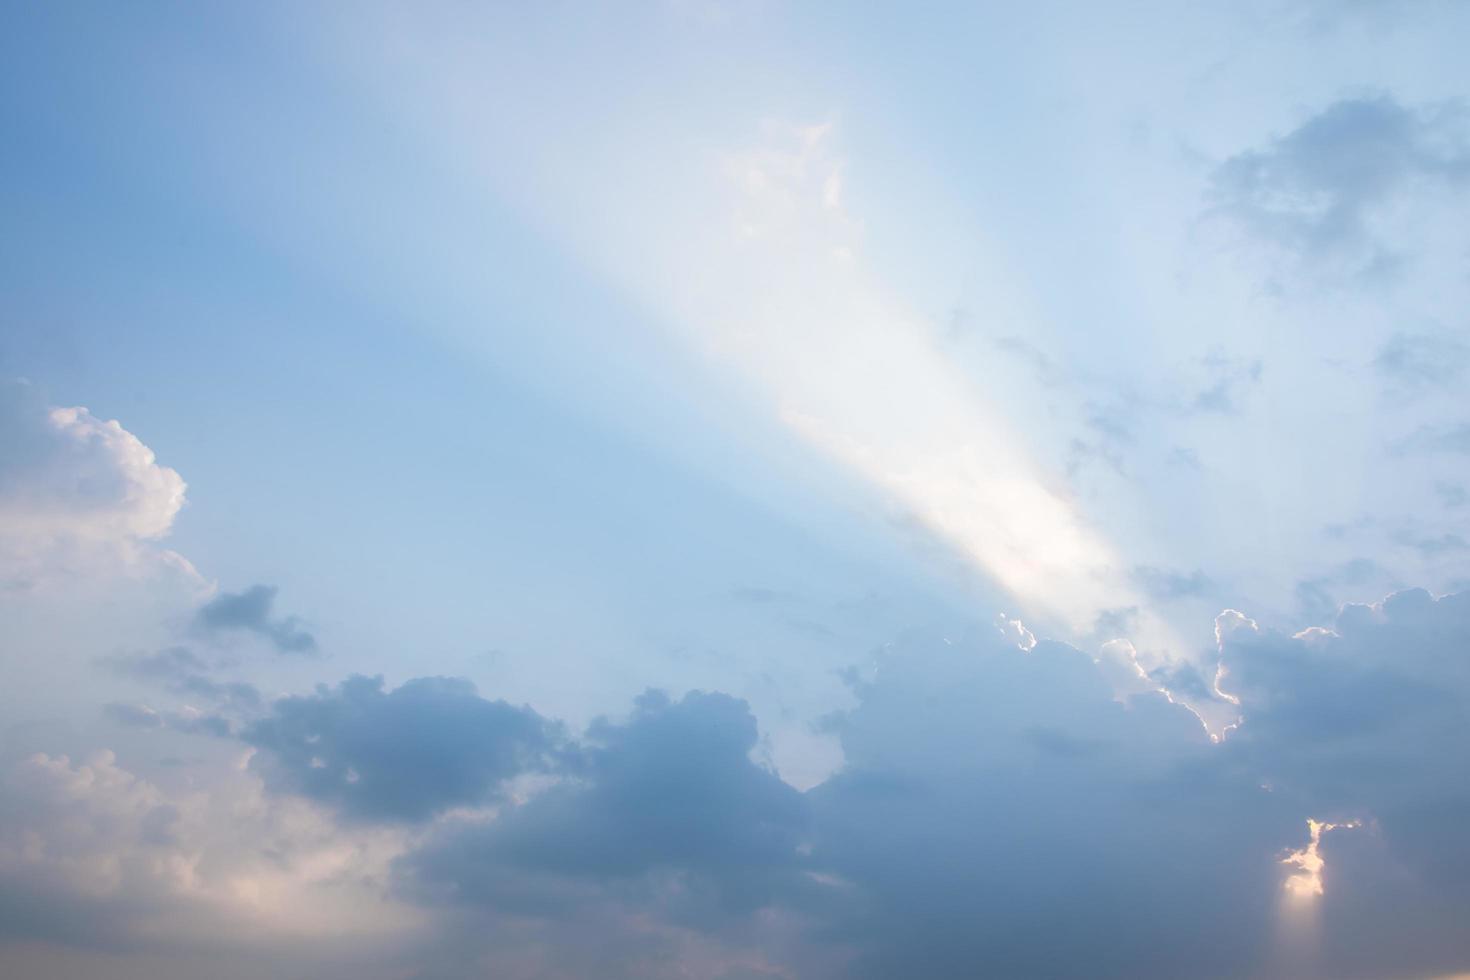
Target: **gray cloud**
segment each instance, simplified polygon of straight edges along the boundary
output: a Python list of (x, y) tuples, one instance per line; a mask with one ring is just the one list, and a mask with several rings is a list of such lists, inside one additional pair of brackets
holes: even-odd
[(1435, 490), (1441, 501), (1446, 508), (1458, 508), (1470, 503), (1470, 493), (1463, 485), (1444, 481), (1436, 483)]
[(171, 647), (151, 654), (112, 655), (98, 660), (103, 666), (117, 674), (145, 681), (176, 682), (181, 679), (208, 670), (208, 664), (186, 647)]
[(1361, 831), (1334, 835), (1327, 859), (1333, 872), (1323, 907), (1325, 975), (1380, 976), (1461, 972), (1470, 964), (1470, 937), (1450, 924), (1470, 917), (1470, 844), (1463, 831), (1470, 814), (1470, 761), (1460, 748), (1470, 740), (1470, 592), (1436, 599), (1422, 590), (1410, 590), (1373, 606), (1349, 605), (1338, 616), (1332, 631), (1315, 631), (1291, 637), (1259, 629), (1236, 613), (1221, 618), (1223, 686), (1241, 698), (1246, 721), (1225, 745), (1228, 759), (1255, 770), (1280, 793), (1295, 797), (1319, 819), (1363, 821)]
[(1218, 208), (1253, 233), (1312, 258), (1347, 252), (1361, 262), (1360, 272), (1386, 269), (1398, 260), (1388, 245), (1375, 240), (1369, 227), (1372, 211), (1417, 180), (1457, 185), (1470, 179), (1470, 112), (1460, 103), (1409, 109), (1387, 95), (1339, 100), (1267, 146), (1231, 157), (1217, 168), (1211, 181)]
[(168, 729), (188, 735), (202, 735), (220, 738), (228, 738), (235, 732), (231, 720), (215, 713), (207, 713), (191, 710), (172, 712), (161, 712), (147, 705), (111, 701), (103, 706), (102, 713), (106, 719), (122, 727), (149, 730)]
[(298, 617), (292, 616), (272, 618), (271, 614), (277, 590), (274, 586), (256, 585), (240, 593), (223, 593), (206, 604), (198, 612), (198, 623), (209, 631), (245, 631), (256, 634), (268, 640), (282, 653), (311, 655), (317, 651), (317, 645), (314, 636), (303, 628)]
[[(918, 637), (885, 647), (864, 670), (847, 672), (854, 707), (827, 717), (823, 728), (840, 739), (846, 762), (827, 782), (801, 793), (752, 759), (760, 734), (747, 704), (722, 693), (644, 694), (626, 719), (597, 721), (575, 740), (533, 711), (482, 698), (467, 681), (424, 677), (392, 690), (363, 676), (276, 703), (241, 736), (258, 749), (250, 764), (272, 795), (310, 799), (339, 815), (339, 834), (370, 821), (394, 823), (407, 845), (388, 876), (392, 897), (432, 910), (436, 938), (416, 954), (418, 975), (448, 977), (513, 963), (512, 974), (629, 976), (716, 975), (731, 969), (783, 977), (970, 977), (983, 970), (1002, 977), (1364, 977), (1450, 973), (1470, 968), (1470, 942), (1458, 926), (1470, 913), (1470, 763), (1459, 750), (1470, 738), (1470, 593), (1440, 599), (1406, 591), (1373, 606), (1345, 606), (1332, 629), (1278, 635), (1231, 611), (1217, 619), (1222, 687), (1239, 701), (1242, 724), (1215, 744), (1189, 709), (1156, 692), (1120, 699), (1103, 668), (1080, 650), (1045, 640), (1026, 653), (994, 628), (947, 639)], [(1281, 940), (1286, 856), (1308, 843), (1307, 819), (1359, 824), (1321, 839), (1320, 947), (1308, 962)], [(157, 848), (174, 830), (166, 799), (109, 776), (132, 801), (126, 840)], [(1179, 697), (1213, 699), (1211, 670), (1183, 665), (1159, 675)], [(171, 651), (130, 662), (139, 676), (190, 677), (192, 655)], [(30, 766), (58, 800), (57, 780), (93, 785), (51, 763)], [(107, 711), (120, 723), (162, 727), (149, 711), (116, 704)]]
[(1470, 544), (1460, 535), (1449, 532), (1427, 535), (1407, 529), (1402, 529), (1394, 535), (1395, 542), (1418, 553), (1421, 557), (1429, 559), (1470, 550)]
[(1196, 393), (1189, 407), (1194, 411), (1202, 413), (1232, 414), (1238, 410), (1243, 390), (1259, 384), (1264, 366), (1260, 358), (1246, 359), (1230, 357), (1217, 351), (1205, 356), (1200, 363), (1211, 379), (1207, 386)]
[(1338, 565), (1318, 575), (1299, 581), (1295, 589), (1296, 600), (1305, 618), (1312, 623), (1328, 622), (1335, 618), (1342, 603), (1340, 597), (1344, 589), (1359, 591), (1393, 583), (1393, 575), (1376, 561), (1366, 558), (1356, 558)]
[[(725, 942), (765, 943), (754, 923), (782, 923), (803, 937), (771, 970), (778, 975), (970, 977), (978, 968), (1006, 977), (1271, 976), (1383, 977), (1393, 972), (1452, 972), (1470, 965), (1470, 944), (1454, 924), (1470, 912), (1467, 764), (1455, 750), (1470, 733), (1470, 595), (1437, 601), (1407, 592), (1373, 608), (1348, 606), (1333, 632), (1286, 636), (1262, 631), (1235, 612), (1220, 617), (1226, 688), (1240, 699), (1245, 722), (1221, 744), (1212, 744), (1192, 712), (1158, 694), (1119, 700), (1090, 656), (1046, 641), (1028, 654), (987, 633), (945, 643), (918, 641), (883, 651), (872, 674), (851, 687), (858, 706), (826, 720), (841, 739), (847, 763), (830, 780), (800, 796), (748, 760), (756, 729), (743, 705), (719, 695), (643, 699), (629, 722), (594, 727), (578, 775), (490, 821), (447, 824), (398, 864), (399, 890), (418, 901), (524, 917), (568, 945), (605, 943), (609, 910)], [(1308, 961), (1281, 940), (1286, 856), (1307, 844), (1307, 819), (1362, 822), (1323, 839), (1325, 894), (1317, 898), (1328, 943)], [(612, 975), (636, 975), (637, 968), (613, 962)]]
[(386, 692), (382, 678), (353, 676), (334, 688), (319, 687), (313, 695), (284, 698), (273, 703), (268, 715), (248, 726), (242, 737), (260, 750), (250, 763), (272, 789), (300, 795), (334, 807), (354, 820), (417, 820), (455, 806), (485, 803), (498, 799), (507, 779), (544, 767), (557, 742), (556, 727), (530, 709), (481, 698), (467, 679), (422, 677)]
[(164, 728), (165, 720), (160, 713), (145, 705), (138, 705), (120, 702), (111, 702), (103, 706), (103, 716), (117, 724), (127, 727), (149, 729)]
[(1199, 569), (1187, 572), (1144, 565), (1139, 565), (1132, 570), (1132, 577), (1151, 598), (1165, 600), (1205, 596), (1215, 591), (1215, 583)]
[(1424, 424), (1407, 436), (1394, 442), (1389, 446), (1390, 452), (1399, 455), (1444, 453), (1458, 455), (1470, 455), (1470, 422), (1456, 425)]
[(239, 681), (217, 680), (209, 676), (210, 665), (186, 647), (172, 647), (150, 654), (116, 655), (100, 658), (98, 662), (112, 673), (159, 687), (176, 695), (192, 699), (200, 699), (240, 715), (253, 713), (262, 706), (261, 692), (253, 685)]
[(996, 976), (1238, 976), (1259, 966), (1279, 880), (1276, 850), (1302, 835), (1302, 824), (1246, 774), (1215, 765), (1218, 756), (1193, 714), (1155, 695), (1120, 704), (1091, 658), (1057, 643), (1041, 643), (1029, 654), (979, 635), (964, 642), (890, 650), (840, 728), (847, 763), (842, 772), (810, 793), (817, 830), (812, 862), (848, 885), (835, 905), (834, 936), (858, 951), (851, 976), (973, 977), (979, 964)]
[(1373, 361), (1373, 366), (1385, 383), (1390, 393), (1401, 396), (1413, 396), (1427, 389), (1447, 386), (1462, 377), (1470, 360), (1470, 347), (1456, 337), (1443, 335), (1397, 333), (1380, 347)]
[(744, 702), (722, 694), (691, 693), (676, 702), (656, 691), (638, 698), (632, 718), (620, 724), (600, 720), (590, 728), (578, 759), (572, 765), (576, 777), (505, 813), (492, 823), (451, 827), (401, 864), (404, 886), (417, 892), (511, 911), (571, 900), (585, 883), (637, 882), (657, 891), (656, 873), (677, 871), (681, 876), (682, 914), (715, 917), (749, 911), (792, 889), (807, 812), (802, 795), (748, 758), (758, 739), (755, 720)]

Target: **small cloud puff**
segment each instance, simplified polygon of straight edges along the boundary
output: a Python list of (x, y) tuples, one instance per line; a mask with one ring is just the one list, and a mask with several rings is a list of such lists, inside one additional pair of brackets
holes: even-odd
[(205, 604), (198, 612), (197, 623), (210, 632), (243, 631), (255, 634), (269, 640), (281, 653), (311, 655), (318, 651), (315, 636), (302, 627), (300, 619), (294, 615), (274, 619), (271, 614), (277, 588), (259, 583), (240, 593), (223, 593)]

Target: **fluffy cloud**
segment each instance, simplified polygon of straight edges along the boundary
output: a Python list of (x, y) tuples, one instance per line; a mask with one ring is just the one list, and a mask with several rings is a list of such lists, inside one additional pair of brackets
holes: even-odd
[(269, 714), (246, 729), (244, 739), (261, 750), (251, 763), (270, 787), (334, 806), (352, 820), (416, 820), (453, 807), (481, 804), (498, 799), (508, 779), (541, 767), (557, 745), (557, 728), (528, 708), (480, 698), (470, 681), (432, 677), (415, 679), (389, 692), (381, 678), (355, 676), (330, 689), (322, 685), (313, 695), (284, 698), (274, 703)]
[(176, 554), (148, 546), (168, 533), (185, 499), (185, 484), (176, 471), (158, 464), (152, 451), (116, 421), (102, 421), (82, 407), (50, 408), (33, 387), (20, 381), (0, 384), (0, 443), (6, 450), (0, 457), (0, 573), (11, 588), (27, 588), (52, 573), (87, 568), (98, 559), (134, 561), (151, 558), (193, 575), (186, 562)]
[(398, 893), (434, 907), (460, 929), (437, 958), (444, 976), (465, 975), (464, 957), (505, 976), (754, 977), (790, 976), (778, 964), (778, 948), (787, 945), (786, 958), (813, 967), (824, 951), (796, 941), (796, 919), (779, 911), (816, 888), (804, 869), (801, 854), (810, 825), (804, 796), (750, 757), (757, 744), (757, 725), (746, 703), (723, 694), (690, 693), (676, 702), (656, 691), (639, 698), (628, 720), (595, 722), (566, 764), (562, 780), (520, 805), (504, 808), (491, 820), (469, 817), (446, 822), (395, 866)]
[(600, 883), (636, 880), (665, 870), (681, 875), (679, 892), (691, 905), (706, 901), (708, 915), (731, 914), (758, 908), (789, 887), (808, 818), (802, 795), (749, 758), (757, 740), (756, 722), (746, 703), (722, 694), (691, 693), (677, 702), (651, 691), (638, 700), (632, 717), (621, 725), (602, 720), (592, 726), (566, 780), (490, 822), (451, 826), (403, 864), (404, 879), (413, 888), (458, 902), (511, 908), (545, 900), (561, 885)]
[[(27, 944), (44, 943), (81, 950), (177, 957), (195, 951), (268, 953), (274, 948), (307, 938), (330, 948), (345, 936), (364, 949), (379, 947), (377, 936), (401, 940), (419, 924), (412, 909), (388, 906), (371, 888), (387, 854), (402, 843), (381, 833), (347, 832), (297, 803), (264, 799), (257, 781), (232, 768), (212, 776), (209, 790), (170, 791), (121, 766), (112, 752), (102, 751), (85, 760), (39, 754), (0, 769), (0, 967), (6, 976), (55, 976), (56, 969), (27, 964)], [(222, 966), (218, 975), (235, 975)]]

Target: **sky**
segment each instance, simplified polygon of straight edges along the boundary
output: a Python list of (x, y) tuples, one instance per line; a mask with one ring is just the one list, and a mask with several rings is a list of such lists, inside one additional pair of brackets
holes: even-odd
[(22, 980), (605, 978), (1229, 978), (1434, 980), (1470, 972), (1470, 206), (1470, 6), (1449, 0), (807, 5), (788, 1), (263, 3), (4, 4), (0, 69), (0, 974)]

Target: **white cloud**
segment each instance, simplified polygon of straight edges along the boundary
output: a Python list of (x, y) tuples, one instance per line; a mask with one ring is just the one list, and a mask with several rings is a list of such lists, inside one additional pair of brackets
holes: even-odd
[(224, 766), (207, 774), (208, 788), (169, 791), (121, 766), (113, 753), (104, 749), (83, 760), (37, 753), (0, 773), (0, 805), (7, 817), (0, 825), (0, 907), (21, 934), (90, 947), (129, 947), (145, 942), (181, 948), (204, 943), (219, 946), (293, 937), (398, 936), (410, 934), (420, 921), (412, 909), (392, 908), (371, 886), (402, 842), (389, 831), (356, 832), (339, 828), (317, 810), (298, 801), (267, 799), (258, 781), (245, 772)]
[(153, 451), (116, 420), (101, 420), (83, 407), (48, 407), (33, 387), (20, 381), (0, 386), (0, 434), (8, 450), (0, 460), (0, 578), (9, 589), (27, 589), (54, 578), (124, 568), (171, 575), (200, 586), (199, 577), (187, 560), (157, 543), (169, 533), (185, 501), (186, 483), (175, 470), (159, 464)]

